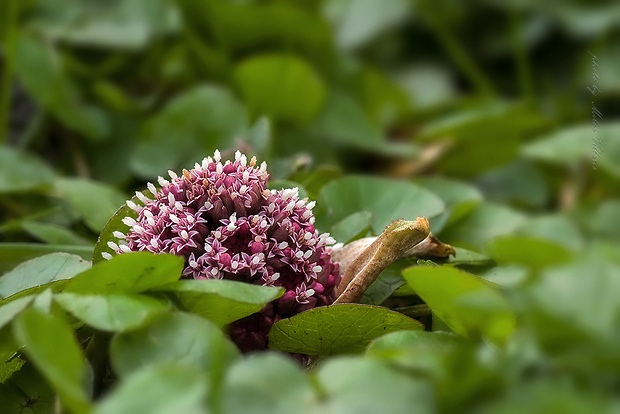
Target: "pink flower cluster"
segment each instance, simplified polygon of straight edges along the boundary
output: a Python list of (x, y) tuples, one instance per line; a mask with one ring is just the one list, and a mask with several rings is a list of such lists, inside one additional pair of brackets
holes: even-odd
[(169, 170), (170, 181), (159, 176), (159, 189), (150, 182), (147, 187), (152, 199), (139, 192), (135, 193), (143, 206), (128, 200), (127, 205), (137, 212), (137, 218), (127, 217), (122, 221), (130, 228), (126, 234), (117, 231), (113, 234), (119, 239), (119, 243), (109, 242), (108, 246), (118, 254), (136, 251), (177, 254), (186, 259), (182, 278), (205, 279), (227, 279), (262, 285), (285, 287), (284, 295), (255, 314), (234, 323), (230, 327), (230, 336), (243, 351), (267, 348), (268, 330), (275, 321), (314, 307), (331, 304), (335, 298), (334, 288), (340, 280), (338, 265), (332, 262), (330, 245), (335, 242), (327, 233), (321, 234), (315, 229), (312, 209), (315, 203), (299, 198), (297, 189), (266, 190), (268, 176), (265, 162), (258, 168), (254, 157), (248, 162), (246, 156), (237, 151), (234, 162), (228, 161), (222, 163), (219, 151), (215, 151), (213, 158), (209, 157), (189, 171), (184, 170), (181, 177)]

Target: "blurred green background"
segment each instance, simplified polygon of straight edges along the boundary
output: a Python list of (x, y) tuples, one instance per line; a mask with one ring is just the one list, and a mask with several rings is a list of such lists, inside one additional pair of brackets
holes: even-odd
[[(591, 240), (612, 250), (618, 246), (620, 155), (620, 30), (620, 4), (612, 1), (450, 1), (428, 2), (409, 0), (220, 1), (164, 0), (5, 0), (1, 3), (2, 79), (0, 95), (0, 255), (3, 271), (27, 257), (59, 249), (77, 252), (87, 257), (104, 223), (129, 194), (164, 172), (189, 167), (218, 148), (228, 157), (237, 149), (268, 162), (274, 185), (299, 185), (313, 198), (326, 199), (321, 230), (334, 232), (343, 242), (386, 225), (371, 214), (354, 216), (344, 223), (328, 218), (337, 203), (352, 204), (347, 213), (365, 209), (356, 201), (319, 194), (326, 183), (348, 174), (370, 174), (411, 182), (440, 196), (447, 209), (432, 219), (432, 228), (444, 241), (482, 253), (492, 238), (518, 231), (550, 238), (578, 252)], [(358, 192), (372, 198), (393, 191), (391, 180), (372, 186), (362, 184)]]

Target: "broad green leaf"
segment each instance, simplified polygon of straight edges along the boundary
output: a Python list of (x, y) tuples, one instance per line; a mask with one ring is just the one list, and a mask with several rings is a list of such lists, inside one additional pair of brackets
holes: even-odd
[(0, 301), (0, 329), (11, 322), (25, 309), (29, 306), (34, 299), (34, 296), (29, 296), (18, 299), (6, 304), (2, 304)]
[(79, 274), (68, 282), (64, 290), (66, 292), (86, 294), (139, 293), (180, 279), (184, 261), (182, 257), (166, 254), (160, 254), (156, 255), (148, 252), (138, 252), (118, 255), (107, 261), (99, 263), (88, 270)]
[(332, 91), (329, 96), (320, 114), (307, 128), (307, 136), (312, 139), (325, 140), (330, 144), (335, 143), (342, 144), (363, 150), (390, 156), (403, 157), (412, 156), (417, 153), (417, 148), (411, 143), (400, 144), (396, 142), (390, 142), (385, 139), (384, 132), (368, 118), (361, 104), (352, 97), (342, 92)]
[(375, 359), (348, 356), (331, 359), (323, 363), (317, 370), (317, 378), (325, 392), (325, 407), (327, 412), (369, 414), (382, 412), (389, 413), (432, 413), (436, 412), (432, 385), (423, 378), (419, 378), (397, 370), (387, 364)]
[(25, 261), (41, 256), (57, 252), (61, 252), (80, 256), (83, 260), (88, 261), (92, 258), (92, 246), (59, 245), (53, 244), (27, 243), (0, 243), (0, 273), (8, 271), (12, 269), (19, 264)]
[(484, 174), (477, 179), (477, 184), (484, 194), (487, 201), (521, 206), (529, 208), (543, 208), (547, 206), (552, 195), (552, 191), (542, 170), (531, 161), (519, 159), (511, 163), (503, 165)]
[(62, 58), (51, 42), (44, 42), (42, 38), (38, 38), (26, 31), (20, 31), (21, 35), (16, 40), (14, 51), (15, 73), (31, 97), (40, 105), (60, 120), (62, 124), (88, 138), (95, 140), (102, 140), (109, 132), (109, 124), (105, 112), (99, 107), (85, 102), (74, 82), (68, 75)]
[(235, 69), (235, 78), (248, 105), (255, 114), (266, 114), (277, 120), (289, 122), (298, 125), (304, 125), (314, 119), (323, 105), (326, 94), (326, 88), (323, 82), (313, 68), (305, 61), (292, 55), (276, 54), (253, 56), (241, 62)]
[(373, 305), (380, 305), (398, 289), (406, 283), (401, 274), (404, 269), (416, 263), (413, 259), (400, 259), (390, 265), (384, 270), (381, 273), (377, 279), (364, 293), (361, 303)]
[(369, 67), (365, 67), (361, 74), (361, 87), (362, 101), (365, 111), (375, 124), (385, 128), (389, 128), (393, 126), (406, 115), (410, 113), (410, 104), (406, 94), (382, 72), (374, 68)]
[(442, 231), (441, 236), (442, 241), (452, 244), (462, 245), (476, 249), (482, 249), (489, 241), (498, 236), (512, 233), (526, 221), (526, 217), (521, 213), (502, 205), (486, 203), (479, 203), (470, 214)]
[(20, 192), (42, 188), (48, 186), (53, 182), (54, 176), (54, 172), (45, 164), (41, 160), (34, 156), (3, 145), (0, 148), (0, 193)]
[(29, 359), (57, 391), (66, 405), (74, 412), (86, 412), (89, 408), (89, 400), (87, 391), (84, 386), (86, 374), (85, 358), (68, 324), (62, 320), (50, 314), (46, 314), (35, 308), (31, 307), (20, 314), (13, 326), (14, 336), (25, 345), (24, 350)]
[[(598, 135), (593, 129), (591, 123), (587, 123), (564, 128), (541, 137), (537, 140), (526, 145), (522, 148), (521, 153), (529, 158), (555, 164), (573, 164), (583, 160), (592, 160), (593, 156), (593, 139)], [(616, 137), (620, 137), (620, 122), (608, 122), (598, 126), (599, 133), (603, 140), (607, 140), (612, 142), (617, 141)], [(613, 171), (613, 165), (618, 163), (605, 158), (603, 165)], [(603, 154), (605, 154), (605, 148), (603, 148)]]
[(222, 364), (227, 364), (238, 356), (238, 351), (234, 344), (227, 339), (219, 328), (210, 322), (198, 316), (186, 313), (175, 312), (160, 315), (136, 330), (120, 333), (114, 336), (110, 345), (110, 359), (115, 372), (121, 376), (126, 377), (148, 366), (172, 363), (188, 368), (194, 368), (208, 372), (211, 369), (222, 372)]
[(372, 224), (373, 216), (371, 212), (367, 211), (361, 211), (352, 213), (333, 225), (330, 229), (330, 233), (338, 242), (347, 243), (366, 233), (370, 228)]
[[(118, 238), (115, 237), (113, 233), (117, 230), (126, 235), (129, 228), (122, 220), (126, 217), (137, 219), (138, 215), (136, 211), (132, 210), (125, 202), (109, 219), (101, 231), (93, 251), (93, 264), (96, 264), (104, 260), (103, 252), (113, 255), (117, 254), (106, 244), (111, 241), (118, 243)], [(131, 201), (140, 206), (144, 204), (136, 196), (132, 196)], [(146, 190), (142, 192), (148, 196)]]
[(22, 263), (9, 272), (0, 277), (0, 299), (4, 299), (24, 290), (42, 285), (59, 280), (69, 279), (91, 267), (90, 262), (84, 260), (78, 256), (65, 253), (52, 253), (47, 255), (35, 258)]
[(26, 220), (21, 223), (21, 227), (28, 233), (34, 237), (46, 243), (57, 244), (85, 246), (92, 247), (91, 242), (75, 233), (66, 227), (57, 224)]
[(508, 303), (502, 295), (488, 283), (475, 276), (453, 268), (445, 267), (436, 267), (420, 266), (408, 269), (403, 272), (404, 278), (411, 287), (454, 332), (467, 337), (485, 336), (495, 342), (502, 343), (511, 335), (516, 326), (516, 316)]
[(229, 280), (181, 280), (154, 289), (173, 293), (186, 311), (203, 316), (219, 326), (223, 326), (259, 311), (266, 304), (278, 298), (283, 293), (283, 289), (271, 287), (255, 285), (247, 283)]
[(620, 225), (620, 199), (614, 199), (612, 200), (607, 200), (599, 204), (588, 216), (586, 221), (586, 225), (590, 232), (599, 237), (610, 240), (620, 240), (620, 231), (618, 230)]
[(447, 104), (456, 101), (458, 93), (455, 76), (449, 66), (440, 64), (436, 62), (424, 61), (419, 60), (399, 70), (395, 78), (401, 90), (408, 95), (410, 103), (413, 107), (422, 109), (431, 108)]
[(235, 146), (235, 140), (246, 132), (247, 124), (247, 115), (245, 107), (229, 90), (216, 85), (198, 84), (172, 99), (153, 117), (145, 123), (140, 135), (139, 142), (131, 162), (134, 171), (144, 177), (154, 178), (168, 170), (177, 170), (181, 168), (189, 168), (217, 149), (223, 150)]
[(84, 219), (89, 228), (96, 232), (101, 231), (110, 217), (126, 200), (126, 196), (114, 188), (110, 186), (97, 182), (74, 178), (64, 178), (56, 181), (56, 189)]
[(100, 295), (85, 295), (69, 293), (54, 294), (54, 300), (70, 313), (87, 324), (104, 331), (122, 332), (136, 328), (155, 315), (166, 311), (167, 307), (155, 299), (142, 295), (122, 295), (118, 294)]
[(10, 414), (43, 413), (54, 413), (57, 396), (48, 383), (32, 364), (25, 363), (20, 370), (14, 373), (5, 384), (0, 384), (0, 407), (2, 407), (3, 413)]
[(435, 332), (421, 331), (398, 331), (379, 337), (370, 344), (367, 351), (368, 356), (390, 362), (414, 372), (429, 374), (433, 377), (440, 377), (446, 374), (445, 357), (453, 353), (461, 341), (459, 337), (453, 334), (439, 331)]
[(502, 287), (507, 288), (519, 287), (527, 281), (532, 271), (527, 267), (522, 265), (512, 264), (511, 265), (501, 266), (495, 266), (483, 273), (479, 275), (482, 279)]
[(371, 340), (387, 333), (400, 330), (416, 330), (423, 329), (422, 324), (415, 320), (382, 307), (356, 304), (340, 304), (331, 306), (314, 308), (287, 319), (280, 320), (274, 324), (269, 333), (269, 344), (270, 348), (288, 352), (299, 353), (311, 355), (328, 355), (361, 352)]
[(373, 215), (372, 231), (376, 234), (380, 234), (386, 225), (397, 219), (404, 218), (410, 220), (424, 216), (430, 218), (441, 213), (444, 208), (444, 203), (436, 196), (427, 190), (410, 183), (369, 176), (348, 176), (331, 181), (322, 188), (319, 194), (318, 205), (327, 214), (318, 222), (326, 227), (333, 225), (351, 214), (360, 211), (370, 211)]
[(231, 413), (281, 414), (294, 413), (304, 414), (322, 412), (315, 409), (318, 403), (318, 396), (309, 377), (304, 372), (300, 366), (288, 356), (271, 352), (252, 353), (246, 358), (239, 358), (228, 370), (222, 389), (223, 399), (222, 403), (224, 412)]
[(252, 126), (248, 132), (245, 140), (251, 149), (253, 153), (257, 155), (257, 157), (263, 158), (272, 140), (272, 128), (269, 117), (261, 116)]
[(208, 395), (209, 383), (204, 373), (197, 369), (183, 365), (166, 364), (153, 366), (141, 370), (126, 378), (113, 390), (103, 398), (93, 410), (93, 414), (133, 414), (138, 413), (161, 414), (177, 413), (192, 414), (203, 414), (208, 412), (206, 407)]
[[(18, 357), (16, 352), (9, 352), (0, 353), (0, 384), (4, 384), (17, 372), (21, 369), (26, 362), (25, 360)], [(0, 387), (0, 395), (4, 392)], [(2, 404), (3, 408), (7, 406), (7, 404)], [(0, 402), (2, 402), (2, 398), (0, 396)]]
[[(544, 270), (539, 279), (527, 289), (527, 295), (532, 298), (528, 310), (531, 321), (539, 336), (546, 339), (551, 345), (564, 347), (568, 345), (562, 337), (570, 334), (573, 329), (591, 335), (591, 340), (598, 342), (615, 335), (620, 309), (615, 293), (620, 289), (620, 266), (612, 263), (596, 252), (573, 262)], [(571, 329), (563, 329), (562, 324), (569, 324)], [(565, 342), (560, 345), (558, 341)]]
[(567, 262), (572, 256), (570, 251), (563, 246), (555, 242), (530, 236), (502, 236), (494, 239), (488, 244), (486, 249), (492, 258), (500, 265), (513, 264), (521, 264), (536, 269), (543, 268), (552, 265)]
[(37, 17), (34, 21), (33, 26), (51, 40), (58, 42), (67, 42), (77, 46), (95, 48), (107, 48), (121, 50), (139, 50), (145, 47), (150, 39), (158, 34), (171, 30), (169, 15), (170, 11), (170, 3), (164, 0), (152, 0), (116, 1), (104, 6), (95, 2), (85, 2), (77, 0), (62, 0), (55, 5), (44, 3), (37, 6)]
[[(561, 245), (573, 251), (578, 251), (584, 247), (584, 239), (575, 222), (565, 215), (559, 214), (554, 214), (550, 215), (543, 215), (528, 218), (516, 231), (517, 234), (537, 237), (541, 239), (548, 240)], [(594, 213), (588, 217), (588, 222), (595, 222), (602, 215)]]
[(454, 141), (447, 154), (443, 156), (437, 168), (446, 174), (472, 177), (491, 168), (500, 166), (514, 159), (518, 153), (521, 138), (528, 135), (546, 125), (549, 121), (537, 113), (522, 105), (516, 105), (503, 102), (491, 102), (469, 109), (463, 109), (431, 123), (422, 131), (419, 139), (427, 141), (441, 139)]
[(408, 18), (412, 8), (412, 4), (406, 0), (387, 0), (379, 3), (373, 0), (331, 0), (324, 3), (324, 12), (335, 28), (335, 37), (338, 45), (345, 50), (354, 50), (362, 47), (384, 32), (392, 30)]
[(455, 222), (462, 218), (472, 211), (475, 206), (482, 200), (482, 195), (479, 190), (474, 187), (463, 182), (434, 177), (417, 179), (414, 183), (432, 192), (441, 198), (445, 205), (445, 209), (440, 215), (430, 218), (431, 232), (438, 235), (445, 226)]

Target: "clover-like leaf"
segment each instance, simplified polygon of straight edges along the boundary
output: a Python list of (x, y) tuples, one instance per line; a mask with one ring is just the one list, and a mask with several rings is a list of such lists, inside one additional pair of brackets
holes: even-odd
[(415, 320), (383, 307), (354, 304), (339, 304), (326, 307), (318, 307), (283, 320), (276, 322), (269, 332), (269, 344), (270, 348), (288, 352), (299, 353), (311, 355), (328, 355), (346, 353), (354, 353), (363, 351), (368, 343), (374, 339), (389, 332), (404, 330), (418, 330), (423, 329), (422, 324)]

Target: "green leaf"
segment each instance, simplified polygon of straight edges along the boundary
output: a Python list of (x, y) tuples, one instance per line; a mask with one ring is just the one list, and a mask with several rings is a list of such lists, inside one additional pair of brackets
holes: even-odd
[(481, 203), (474, 208), (472, 212), (461, 220), (443, 230), (441, 234), (442, 241), (452, 244), (460, 244), (477, 249), (481, 249), (492, 239), (498, 236), (512, 233), (526, 221), (526, 217), (522, 214), (510, 208), (500, 205), (485, 203)]
[(288, 352), (312, 355), (328, 355), (361, 352), (371, 340), (387, 333), (400, 330), (414, 330), (423, 329), (422, 325), (417, 321), (382, 307), (354, 304), (339, 304), (326, 307), (318, 307), (301, 313), (290, 318), (281, 320), (275, 323), (269, 332), (269, 344), (270, 348)]
[(371, 0), (337, 1), (332, 0), (325, 3), (325, 13), (335, 27), (335, 36), (338, 45), (345, 50), (354, 50), (362, 47), (384, 32), (392, 29), (408, 19), (413, 5), (406, 0), (389, 0), (382, 2)]
[(50, 314), (46, 314), (32, 307), (22, 312), (14, 323), (14, 334), (18, 341), (25, 345), (24, 351), (30, 360), (57, 391), (65, 404), (75, 412), (86, 412), (89, 408), (89, 399), (84, 385), (86, 376), (85, 359), (69, 325), (61, 319)]
[(568, 249), (556, 242), (545, 240), (530, 236), (503, 236), (493, 239), (487, 246), (487, 250), (492, 258), (500, 265), (513, 264), (520, 264), (528, 266), (534, 269), (538, 269), (568, 261), (572, 255)]
[(482, 190), (485, 195), (485, 199), (489, 201), (526, 207), (527, 208), (543, 208), (548, 205), (551, 197), (551, 189), (543, 172), (533, 161), (519, 159), (513, 162), (492, 170), (484, 174), (477, 179), (477, 185)]
[(166, 311), (167, 307), (155, 299), (141, 295), (122, 295), (118, 294), (102, 295), (85, 295), (69, 293), (54, 294), (54, 300), (75, 317), (96, 328), (105, 331), (122, 332), (136, 328), (155, 315)]
[(31, 363), (26, 363), (19, 371), (15, 372), (8, 380), (6, 384), (0, 384), (0, 405), (5, 413), (10, 414), (41, 413), (53, 413), (57, 402), (57, 395)]
[(161, 414), (177, 413), (192, 414), (203, 414), (207, 412), (206, 406), (209, 388), (207, 379), (203, 373), (191, 367), (174, 365), (156, 365), (141, 370), (126, 378), (113, 390), (102, 399), (94, 409), (93, 414), (133, 414), (138, 413)]
[(435, 402), (432, 384), (422, 378), (417, 378), (404, 372), (400, 372), (379, 360), (348, 356), (330, 359), (322, 364), (317, 371), (317, 378), (325, 392), (325, 408), (327, 412), (344, 413), (377, 413), (381, 412), (398, 413), (414, 412), (419, 413), (436, 413)]
[(34, 237), (46, 243), (85, 246), (92, 247), (91, 243), (87, 240), (65, 227), (57, 224), (26, 220), (21, 223), (21, 227), (28, 233)]
[(149, 366), (173, 363), (188, 368), (194, 368), (202, 371), (219, 370), (238, 356), (239, 352), (235, 346), (224, 335), (219, 328), (210, 322), (198, 316), (185, 313), (175, 312), (163, 314), (155, 318), (145, 325), (135, 330), (121, 333), (114, 336), (110, 345), (110, 359), (115, 372), (122, 377), (126, 377)]
[(6, 146), (0, 146), (0, 193), (22, 192), (45, 187), (50, 185), (53, 181), (55, 173), (37, 157), (11, 148)]
[(590, 231), (593, 234), (601, 238), (611, 240), (620, 240), (620, 231), (618, 231), (620, 223), (620, 199), (614, 199), (612, 200), (606, 200), (601, 203), (589, 214), (586, 222), (586, 226)]
[(69, 281), (64, 291), (74, 293), (88, 294), (139, 293), (180, 279), (184, 261), (182, 257), (166, 254), (160, 254), (156, 255), (148, 252), (137, 252), (118, 255), (108, 261), (102, 262), (83, 272)]
[(482, 335), (495, 342), (502, 343), (511, 335), (516, 326), (516, 316), (508, 303), (502, 295), (488, 283), (475, 276), (453, 268), (420, 266), (408, 269), (403, 272), (404, 278), (416, 293), (430, 306), (434, 313), (450, 327), (455, 332), (466, 337), (474, 337)]
[[(107, 243), (111, 241), (118, 243), (118, 239), (112, 234), (116, 231), (119, 231), (124, 234), (127, 234), (128, 226), (122, 222), (126, 216), (137, 220), (138, 215), (136, 211), (132, 210), (125, 202), (108, 220), (102, 230), (94, 247), (92, 259), (94, 265), (104, 260), (103, 254), (104, 252), (112, 255), (116, 255), (116, 252), (109, 247)], [(144, 204), (136, 196), (132, 196), (131, 201), (140, 206)], [(148, 190), (144, 190), (145, 195)]]
[(41, 286), (54, 281), (69, 279), (91, 267), (90, 263), (84, 260), (78, 256), (65, 253), (52, 253), (22, 263), (9, 272), (0, 277), (0, 298), (4, 299), (17, 293), (33, 287)]
[(313, 68), (305, 61), (292, 55), (276, 54), (254, 56), (241, 62), (235, 69), (235, 78), (248, 105), (255, 114), (266, 114), (277, 120), (289, 122), (298, 125), (304, 125), (314, 119), (323, 105), (326, 94), (325, 85)]
[(416, 184), (432, 192), (441, 198), (445, 205), (445, 210), (439, 215), (430, 219), (430, 226), (432, 234), (439, 234), (444, 227), (459, 220), (471, 212), (474, 208), (483, 199), (482, 195), (478, 189), (466, 183), (448, 179), (435, 177), (428, 177), (415, 180)]
[(73, 178), (64, 178), (56, 181), (56, 188), (60, 193), (80, 215), (84, 218), (85, 222), (93, 231), (98, 232), (104, 227), (109, 218), (126, 200), (126, 196), (114, 188), (110, 186), (97, 182)]
[(380, 234), (386, 225), (397, 219), (404, 218), (410, 220), (424, 216), (429, 218), (440, 214), (444, 208), (444, 203), (436, 196), (430, 192), (415, 185), (405, 182), (369, 176), (345, 176), (331, 181), (322, 188), (319, 194), (318, 206), (327, 213), (319, 221), (319, 226), (329, 227), (353, 213), (360, 211), (370, 211), (373, 215), (372, 231), (376, 234)]
[(257, 312), (266, 304), (280, 297), (283, 293), (283, 289), (265, 286), (255, 285), (242, 282), (227, 280), (181, 280), (156, 288), (156, 290), (173, 292), (185, 311), (205, 317), (217, 325), (222, 326)]
[[(568, 217), (562, 214), (551, 214), (528, 218), (516, 231), (517, 234), (532, 236), (559, 244), (573, 251), (577, 251), (583, 248), (584, 244), (584, 239), (575, 222)], [(595, 213), (589, 216), (589, 221), (594, 222), (603, 215)], [(606, 228), (613, 228), (612, 224)], [(616, 217), (612, 215), (606, 218)], [(610, 223), (606, 219), (605, 223)], [(618, 212), (620, 215), (620, 208)]]
[(444, 332), (412, 331), (399, 331), (388, 334), (376, 339), (369, 346), (367, 352), (368, 357), (379, 358), (404, 368), (412, 372), (419, 372), (425, 374), (431, 374), (431, 377), (439, 377), (446, 374), (444, 358), (449, 355), (454, 355), (455, 348), (461, 341), (459, 337), (451, 333)]
[(318, 397), (309, 378), (297, 363), (287, 356), (271, 352), (252, 353), (246, 358), (240, 358), (228, 370), (222, 390), (223, 398), (223, 412), (232, 413), (251, 413), (255, 414), (290, 413), (304, 414), (317, 412), (314, 408), (318, 403)]
[(415, 263), (413, 259), (400, 259), (390, 265), (384, 270), (381, 273), (377, 279), (364, 293), (361, 303), (375, 305), (380, 305), (398, 289), (406, 283), (401, 274), (403, 270)]
[(106, 113), (96, 106), (91, 105), (85, 102), (76, 86), (68, 76), (64, 67), (64, 62), (51, 42), (46, 42), (25, 31), (20, 31), (14, 50), (15, 73), (28, 92), (31, 98), (61, 121), (64, 125), (93, 140), (102, 140), (109, 132), (109, 125)]
[(62, 245), (33, 243), (0, 243), (0, 272), (5, 272), (12, 269), (19, 264), (23, 262), (37, 257), (56, 252), (61, 252), (79, 256), (84, 260), (89, 261), (92, 256), (92, 247), (88, 246)]
[(216, 149), (230, 148), (235, 145), (235, 139), (244, 134), (247, 127), (247, 114), (243, 105), (229, 90), (215, 85), (199, 84), (168, 101), (167, 105), (146, 123), (140, 134), (138, 146), (131, 162), (133, 170), (141, 176), (153, 178), (170, 169), (177, 170), (182, 167), (187, 168), (191, 167)]
[(11, 322), (25, 309), (29, 306), (34, 299), (34, 296), (29, 296), (18, 299), (6, 304), (0, 303), (0, 329), (2, 328)]
[[(15, 352), (8, 352), (0, 354), (0, 384), (4, 384), (17, 372), (21, 369), (26, 362), (24, 359), (19, 358)], [(6, 404), (1, 405), (6, 408), (7, 404)], [(2, 402), (2, 398), (0, 396), (0, 403)], [(2, 390), (0, 388), (0, 394), (2, 394)]]
[(365, 234), (371, 228), (373, 216), (371, 212), (367, 211), (358, 211), (347, 216), (335, 224), (330, 229), (330, 235), (342, 243), (347, 243)]

